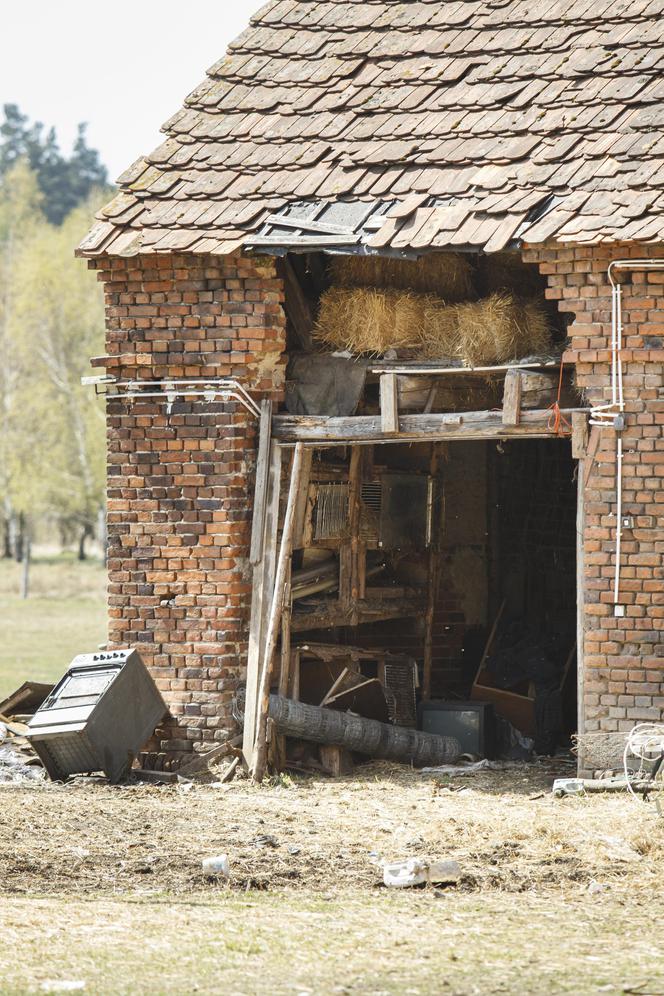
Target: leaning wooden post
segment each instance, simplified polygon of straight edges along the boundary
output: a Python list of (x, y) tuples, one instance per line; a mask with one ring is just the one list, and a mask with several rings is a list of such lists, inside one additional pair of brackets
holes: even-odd
[(274, 590), (268, 623), (259, 693), (258, 720), (255, 744), (252, 777), (255, 782), (261, 782), (265, 772), (267, 753), (267, 723), (269, 711), (270, 684), (273, 671), (273, 665), (283, 606), (284, 587), (293, 546), (295, 517), (302, 467), (304, 446), (301, 442), (296, 444), (293, 458), (287, 506), (277, 565)]

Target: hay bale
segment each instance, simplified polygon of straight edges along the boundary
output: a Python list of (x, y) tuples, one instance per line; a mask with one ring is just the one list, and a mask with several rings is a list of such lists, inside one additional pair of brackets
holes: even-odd
[(533, 300), (523, 301), (508, 293), (493, 294), (479, 301), (453, 305), (446, 309), (445, 329), (442, 339), (438, 340), (436, 328), (432, 326), (427, 329), (422, 340), (422, 355), (431, 360), (449, 355), (450, 341), (455, 342), (454, 353), (467, 364), (473, 366), (497, 364), (544, 352), (551, 347), (551, 333), (546, 314), (541, 304)]
[(391, 288), (435, 295), (446, 301), (460, 301), (473, 296), (473, 268), (465, 256), (455, 253), (433, 253), (416, 260), (402, 260), (394, 258), (375, 256), (334, 256), (330, 261), (329, 267), (333, 284), (347, 288), (371, 287), (378, 288)]
[(391, 289), (359, 288), (351, 289), (333, 287), (321, 296), (319, 317), (314, 330), (314, 337), (327, 346), (357, 354), (380, 355), (391, 349), (414, 349), (419, 357), (443, 361), (458, 357), (471, 366), (501, 363), (546, 351), (550, 346), (550, 331), (544, 308), (536, 301), (523, 301), (509, 294), (497, 294), (479, 301), (448, 305), (439, 297)]
[(435, 315), (442, 310), (446, 310), (442, 302), (428, 295), (418, 295), (405, 291), (360, 288), (350, 289), (333, 287), (321, 296), (319, 316), (314, 331), (314, 337), (334, 349), (341, 349), (356, 353), (379, 355), (390, 349), (418, 348), (425, 330), (435, 322)]

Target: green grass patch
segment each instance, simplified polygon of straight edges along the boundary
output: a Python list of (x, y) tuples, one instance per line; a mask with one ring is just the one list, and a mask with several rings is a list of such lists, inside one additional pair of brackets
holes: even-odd
[(55, 681), (60, 677), (75, 654), (94, 650), (106, 639), (105, 572), (99, 561), (78, 562), (70, 556), (37, 556), (31, 567), (31, 595), (25, 600), (19, 596), (21, 566), (12, 562), (0, 561), (0, 697), (4, 697), (26, 680)]

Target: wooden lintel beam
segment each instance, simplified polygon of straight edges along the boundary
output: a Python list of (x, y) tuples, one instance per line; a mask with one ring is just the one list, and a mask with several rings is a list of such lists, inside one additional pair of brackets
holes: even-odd
[[(320, 447), (344, 444), (383, 443), (397, 442), (498, 439), (529, 437), (555, 438), (556, 434), (550, 424), (550, 411), (546, 410), (522, 411), (519, 424), (515, 426), (504, 426), (502, 411), (486, 411), (457, 414), (424, 414), (402, 415), (399, 420), (400, 432), (384, 433), (380, 415), (339, 417), (276, 415), (273, 420), (273, 437), (281, 444), (302, 442)], [(578, 409), (565, 409), (562, 413), (568, 421)]]

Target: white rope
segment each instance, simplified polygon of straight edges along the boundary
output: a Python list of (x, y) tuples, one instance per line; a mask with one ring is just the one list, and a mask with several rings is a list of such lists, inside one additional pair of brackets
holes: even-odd
[[(637, 797), (636, 793), (632, 787), (632, 781), (637, 780), (644, 775), (644, 762), (648, 762), (651, 766), (664, 752), (664, 724), (650, 723), (643, 723), (635, 726), (627, 736), (623, 758), (624, 773), (628, 788), (631, 794)], [(635, 772), (627, 767), (630, 756), (639, 760), (639, 771)]]

